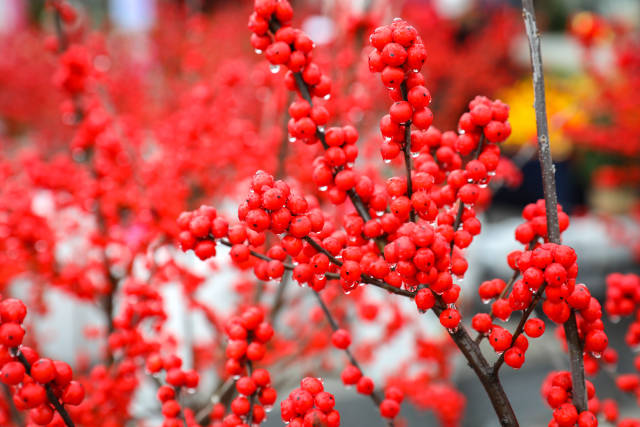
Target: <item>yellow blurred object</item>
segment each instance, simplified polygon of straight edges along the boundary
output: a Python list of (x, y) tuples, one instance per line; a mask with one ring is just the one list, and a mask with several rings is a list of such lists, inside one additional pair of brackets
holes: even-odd
[[(587, 121), (587, 116), (579, 107), (589, 92), (593, 82), (586, 78), (580, 77), (564, 80), (551, 78), (546, 80), (546, 101), (552, 154), (555, 160), (562, 160), (568, 157), (572, 149), (571, 140), (563, 133), (564, 126), (583, 123)], [(534, 100), (532, 83), (530, 79), (517, 83), (501, 93), (501, 97), (510, 107), (509, 119), (512, 129), (511, 136), (502, 144), (506, 147), (518, 147), (524, 144), (536, 144), (536, 128), (535, 113), (533, 107)]]

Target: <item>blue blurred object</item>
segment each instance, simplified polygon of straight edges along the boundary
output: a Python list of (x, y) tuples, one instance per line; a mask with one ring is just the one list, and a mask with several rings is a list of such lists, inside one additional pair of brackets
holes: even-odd
[[(494, 196), (494, 203), (501, 205), (510, 205), (519, 209), (525, 204), (537, 201), (543, 197), (540, 163), (535, 158), (529, 161), (522, 167), (523, 179), (522, 185), (516, 189), (501, 188)], [(558, 196), (558, 201), (562, 206), (565, 212), (571, 213), (573, 209), (584, 204), (585, 200), (585, 191), (580, 184), (572, 172), (570, 161), (560, 161), (555, 163), (556, 173), (556, 181)]]
[(155, 0), (110, 0), (109, 5), (109, 13), (111, 21), (118, 27), (124, 31), (141, 32), (147, 31), (154, 25), (156, 17), (156, 4)]

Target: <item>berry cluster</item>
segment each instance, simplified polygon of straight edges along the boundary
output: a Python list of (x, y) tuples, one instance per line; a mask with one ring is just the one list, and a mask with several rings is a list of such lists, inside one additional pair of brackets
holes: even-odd
[(22, 325), (27, 313), (26, 305), (20, 300), (10, 298), (0, 301), (0, 381), (8, 387), (13, 397), (13, 403), (18, 410), (29, 410), (29, 418), (32, 423), (39, 425), (47, 425), (54, 422), (60, 425), (63, 421), (63, 417), (69, 417), (65, 410), (63, 405), (80, 405), (84, 399), (85, 391), (81, 384), (72, 380), (73, 376), (72, 368), (65, 362), (40, 357), (35, 350), (22, 344), (25, 333)]
[(425, 47), (415, 28), (404, 21), (397, 19), (390, 25), (377, 28), (370, 36), (370, 43), (375, 49), (369, 55), (369, 67), (371, 72), (380, 72), (382, 82), (395, 102), (390, 108), (389, 114), (383, 116), (380, 122), (380, 129), (385, 140), (381, 148), (382, 157), (386, 161), (392, 161), (405, 147), (412, 123), (418, 129), (410, 134), (411, 147), (414, 152), (418, 153), (428, 140), (423, 131), (429, 128), (433, 120), (433, 114), (428, 106), (431, 101), (431, 94), (424, 85), (424, 78), (420, 72), (427, 55)]
[(322, 426), (333, 427), (338, 427), (340, 424), (340, 413), (334, 408), (335, 404), (335, 400), (333, 395), (325, 391), (321, 379), (306, 377), (301, 380), (300, 387), (293, 390), (286, 399), (281, 402), (281, 416), (283, 421), (292, 427)]
[[(601, 318), (602, 314), (599, 302), (592, 296), (585, 285), (575, 283), (578, 272), (577, 256), (574, 250), (568, 246), (549, 243), (537, 243), (540, 238), (547, 239), (546, 218), (544, 200), (524, 207), (523, 216), (527, 221), (516, 229), (516, 237), (520, 242), (529, 245), (524, 251), (517, 250), (510, 253), (507, 259), (509, 265), (514, 271), (513, 280), (507, 285), (501, 278), (483, 282), (477, 291), (483, 301), (488, 302), (495, 298), (492, 304), (490, 314), (480, 313), (475, 315), (472, 322), (472, 327), (481, 334), (488, 335), (490, 343), (496, 352), (501, 353), (505, 350), (504, 362), (516, 369), (522, 366), (528, 343), (522, 332), (532, 338), (540, 337), (545, 332), (545, 323), (540, 319), (528, 319), (514, 335), (493, 323), (494, 319), (508, 320), (513, 311), (527, 309), (539, 299), (544, 298), (542, 306), (544, 312), (554, 323), (563, 324), (568, 320), (573, 309), (580, 314), (577, 318), (580, 337), (583, 341), (583, 349), (585, 353), (585, 365), (593, 366), (590, 358), (592, 354), (598, 357), (605, 351), (605, 361), (612, 363), (618, 356), (612, 351), (606, 352), (608, 341)], [(558, 207), (560, 230), (567, 229), (569, 222), (568, 216)]]
[[(608, 315), (613, 318), (632, 315), (640, 305), (640, 276), (633, 274), (628, 274), (614, 273), (607, 276), (606, 281), (606, 299), (604, 307)], [(638, 334), (631, 334), (634, 339), (627, 344), (633, 347), (640, 344), (640, 328), (638, 328)]]
[[(544, 199), (540, 199), (535, 203), (528, 204), (523, 210), (522, 215), (525, 221), (516, 228), (515, 233), (515, 238), (522, 244), (527, 245), (541, 238), (548, 241), (547, 222)], [(569, 216), (563, 212), (562, 207), (558, 204), (558, 218), (560, 233), (564, 232), (569, 227)]]
[[(599, 425), (596, 416), (597, 411), (586, 410), (579, 413), (575, 406), (571, 403), (572, 395), (572, 382), (570, 372), (564, 371), (560, 372), (555, 372), (549, 375), (543, 384), (542, 389), (542, 396), (553, 410), (553, 419), (549, 423), (549, 427), (573, 427), (577, 425), (579, 427), (595, 427)], [(593, 406), (597, 406), (595, 395), (595, 388), (591, 382), (586, 381), (587, 398), (589, 399), (589, 409)]]
[[(224, 411), (214, 405), (211, 417), (215, 420), (222, 420), (222, 425), (226, 426), (259, 424), (266, 419), (266, 409), (271, 408), (275, 402), (277, 397), (276, 391), (271, 385), (271, 378), (269, 372), (264, 369), (253, 369), (253, 363), (261, 361), (264, 357), (266, 352), (266, 344), (272, 337), (274, 332), (270, 324), (264, 318), (264, 311), (257, 307), (247, 307), (240, 316), (231, 318), (226, 325), (226, 333), (229, 339), (226, 349), (227, 361), (225, 367), (226, 373), (237, 378), (235, 385), (238, 395), (231, 403), (231, 413), (224, 418)], [(259, 404), (254, 402), (257, 397)]]
[(199, 374), (193, 370), (182, 370), (182, 359), (175, 355), (171, 355), (167, 357), (163, 357), (158, 354), (151, 354), (146, 361), (146, 370), (153, 375), (158, 376), (164, 371), (165, 375), (164, 380), (166, 384), (159, 387), (157, 394), (157, 398), (162, 404), (162, 413), (165, 418), (163, 423), (163, 427), (178, 427), (183, 425), (183, 420), (181, 419), (182, 411), (178, 398), (181, 389), (185, 388), (189, 390), (193, 390), (198, 386), (199, 380)]

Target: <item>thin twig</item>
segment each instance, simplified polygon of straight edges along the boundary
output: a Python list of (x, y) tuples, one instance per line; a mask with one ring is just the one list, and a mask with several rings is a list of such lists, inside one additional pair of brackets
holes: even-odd
[(17, 427), (24, 427), (25, 423), (24, 418), (21, 412), (17, 410), (16, 406), (15, 406), (11, 392), (9, 388), (6, 384), (2, 384), (3, 392), (4, 392), (8, 408), (11, 415), (11, 418)]
[[(340, 329), (338, 324), (335, 318), (334, 318), (326, 304), (324, 302), (319, 292), (313, 290), (316, 299), (333, 331)], [(344, 351), (348, 358), (351, 364), (357, 368), (360, 372), (360, 373), (364, 375), (364, 372), (361, 366), (349, 348), (345, 348)], [(379, 407), (383, 399), (374, 391), (370, 396), (375, 405)], [(394, 426), (393, 421), (391, 421), (389, 425)]]
[[(522, 0), (522, 10), (530, 51), (533, 72), (534, 104), (537, 128), (538, 154), (541, 168), (549, 241), (560, 245), (560, 236), (557, 207), (557, 197), (555, 179), (555, 169), (551, 156), (546, 108), (544, 77), (542, 62), (540, 35), (537, 26), (533, 0)], [(579, 412), (585, 411), (587, 407), (587, 397), (584, 372), (583, 349), (578, 333), (575, 311), (571, 309), (570, 317), (564, 324), (566, 339), (569, 350), (570, 367), (572, 379), (572, 388), (573, 402)]]
[[(60, 402), (56, 396), (53, 390), (49, 384), (44, 384), (45, 391), (48, 399), (50, 403), (54, 406), (55, 410), (59, 413), (64, 422), (67, 427), (75, 427), (74, 423), (68, 413), (64, 407)], [(29, 362), (19, 348), (12, 349), (13, 350), (17, 358), (24, 367), (27, 374), (31, 374), (31, 366)]]
[[(411, 142), (411, 119), (404, 124), (404, 145), (403, 150), (407, 184), (407, 196), (410, 201), (413, 193), (412, 180), (412, 165)], [(403, 100), (408, 101), (408, 94), (406, 80), (402, 82), (400, 87)], [(415, 223), (416, 220), (416, 213), (412, 205), (410, 208), (410, 220)]]

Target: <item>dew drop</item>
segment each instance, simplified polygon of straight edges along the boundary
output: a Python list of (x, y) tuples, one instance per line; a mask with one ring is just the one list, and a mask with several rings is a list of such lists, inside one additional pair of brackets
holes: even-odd
[(290, 143), (294, 143), (297, 139), (297, 138), (293, 136), (289, 136), (288, 140), (289, 140)]
[(391, 159), (385, 159), (382, 161), (386, 164), (387, 164), (391, 163)]
[(454, 327), (456, 328), (447, 328), (447, 330), (450, 334), (454, 334), (456, 331), (457, 333), (458, 327)]
[(273, 405), (265, 405), (264, 407), (263, 405), (263, 409), (268, 413), (272, 411), (273, 409)]
[(592, 356), (596, 358), (597, 359), (601, 358), (602, 357), (602, 353), (598, 352), (592, 352)]
[(269, 66), (271, 73), (275, 74), (279, 72), (280, 68), (280, 65), (278, 65), (270, 64)]
[(321, 125), (317, 126), (317, 130), (320, 132), (325, 132), (325, 126), (319, 126)]
[(420, 153), (421, 152), (411, 152), (411, 157), (414, 158), (414, 159), (419, 157)]
[(385, 212), (383, 211), (376, 211), (376, 216), (379, 217), (383, 216)]
[(259, 55), (263, 53), (263, 51), (259, 49), (254, 49), (254, 52)]
[(485, 305), (490, 303), (491, 301), (491, 299), (482, 299), (482, 303), (485, 304)]
[(327, 191), (328, 187), (329, 186), (322, 186), (317, 189), (322, 192)]
[(324, 96), (323, 99), (325, 100), (329, 100), (331, 98), (331, 94), (328, 94)]

